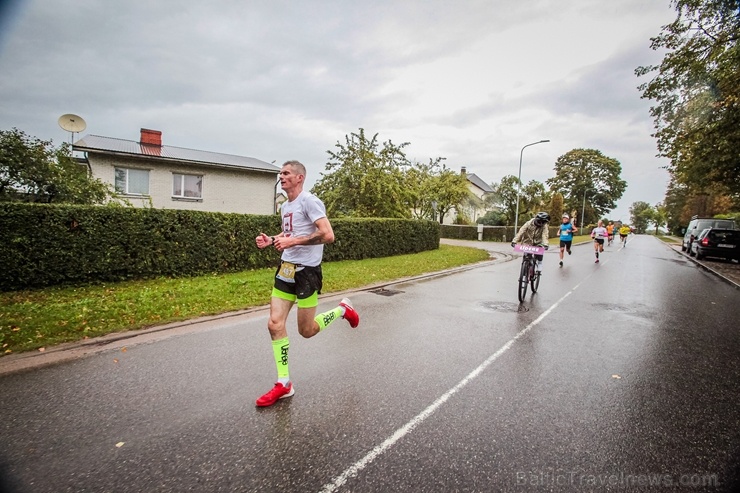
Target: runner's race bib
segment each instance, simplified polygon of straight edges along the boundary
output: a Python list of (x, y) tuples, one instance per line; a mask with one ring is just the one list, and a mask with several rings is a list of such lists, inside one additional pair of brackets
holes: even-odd
[(283, 261), (280, 266), (278, 273), (276, 277), (286, 282), (294, 283), (295, 281), (296, 264), (291, 263)]

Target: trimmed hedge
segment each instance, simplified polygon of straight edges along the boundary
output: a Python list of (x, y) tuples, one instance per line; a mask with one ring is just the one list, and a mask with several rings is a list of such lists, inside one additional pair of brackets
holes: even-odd
[[(115, 281), (170, 276), (190, 276), (268, 267), (278, 263), (279, 253), (274, 248), (257, 249), (255, 239), (260, 230), (273, 235), (280, 231), (279, 216), (263, 216), (180, 210), (40, 204), (0, 203), (0, 290), (6, 291), (26, 288), (100, 281)], [(436, 249), (439, 245), (439, 230), (436, 223), (429, 221), (378, 219), (356, 220), (331, 220), (337, 242), (325, 247), (324, 261), (380, 257)]]
[[(443, 225), (440, 225), (440, 235), (444, 238), (468, 240), (478, 240), (478, 225)], [(509, 242), (513, 239), (515, 232), (513, 226), (483, 226), (483, 241), (495, 241), (500, 242), (504, 241)], [(559, 235), (559, 226), (549, 226), (549, 238)]]

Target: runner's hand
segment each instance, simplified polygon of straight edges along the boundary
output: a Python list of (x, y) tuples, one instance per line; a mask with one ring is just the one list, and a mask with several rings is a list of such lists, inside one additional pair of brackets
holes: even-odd
[(512, 249), (513, 248), (515, 248), (516, 244), (516, 242), (511, 242)]

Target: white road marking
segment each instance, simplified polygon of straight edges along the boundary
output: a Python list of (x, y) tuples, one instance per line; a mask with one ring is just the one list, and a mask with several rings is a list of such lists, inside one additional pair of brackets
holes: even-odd
[(321, 489), (319, 493), (333, 493), (346, 483), (348, 479), (354, 477), (368, 465), (386, 451), (430, 416), (443, 404), (455, 394), (478, 376), (491, 364), (514, 345), (514, 343), (542, 321), (546, 317), (564, 300), (592, 275), (591, 273), (587, 278), (580, 282), (532, 322), (523, 329), (458, 383), (390, 436), (380, 444), (376, 446), (362, 458), (353, 464)]

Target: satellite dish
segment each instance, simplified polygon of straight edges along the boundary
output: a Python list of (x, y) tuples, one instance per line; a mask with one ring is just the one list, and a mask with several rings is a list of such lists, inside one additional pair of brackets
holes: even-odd
[(74, 133), (78, 133), (84, 131), (86, 128), (86, 124), (85, 120), (81, 117), (77, 115), (73, 114), (64, 114), (58, 118), (58, 123), (61, 128), (71, 133), (71, 144), (74, 139)]

